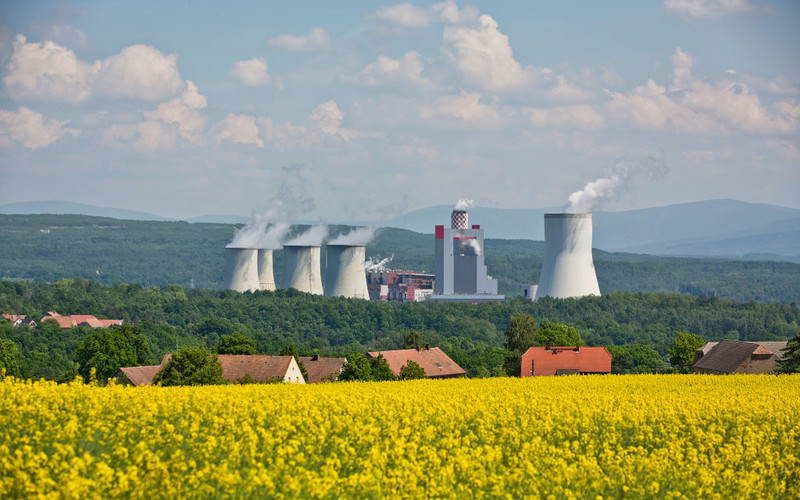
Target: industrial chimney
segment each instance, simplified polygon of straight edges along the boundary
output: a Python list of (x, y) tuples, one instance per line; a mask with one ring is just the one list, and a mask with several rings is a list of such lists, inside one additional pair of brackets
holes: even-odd
[(258, 272), (259, 286), (260, 290), (266, 290), (273, 291), (276, 289), (273, 269), (273, 249), (258, 249)]
[(543, 264), (536, 295), (536, 300), (542, 297), (565, 298), (592, 295), (600, 295), (599, 287), (592, 256), (592, 214), (551, 213), (544, 215), (545, 233), (545, 246)]
[(320, 266), (320, 245), (283, 245), (284, 253), (283, 257), (284, 261), (283, 288), (294, 288), (303, 292), (319, 295), (323, 295)]
[(259, 290), (258, 257), (258, 253), (257, 249), (245, 248), (225, 248), (226, 262), (226, 269), (225, 288), (242, 292)]
[(468, 229), (468, 212), (465, 210), (454, 209), (451, 214), (451, 229)]
[(365, 246), (359, 245), (327, 244), (327, 258), (325, 288), (325, 296), (341, 296), (353, 298), (369, 299), (364, 263), (365, 259)]

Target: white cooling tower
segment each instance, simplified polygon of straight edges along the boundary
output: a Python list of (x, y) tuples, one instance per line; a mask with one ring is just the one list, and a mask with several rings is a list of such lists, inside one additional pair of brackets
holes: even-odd
[(283, 289), (294, 288), (303, 292), (319, 295), (323, 295), (320, 266), (320, 246), (292, 245), (284, 245), (284, 262)]
[(259, 290), (259, 279), (257, 257), (257, 249), (245, 248), (225, 248), (226, 262), (226, 269), (225, 288), (242, 292)]
[(545, 231), (545, 246), (543, 264), (535, 300), (547, 296), (558, 298), (580, 297), (590, 295), (600, 295), (599, 287), (592, 256), (592, 214), (583, 214), (554, 213), (544, 215)]
[(328, 244), (327, 249), (327, 257), (325, 291), (325, 296), (341, 296), (353, 298), (369, 299), (364, 263), (365, 259), (365, 245), (346, 245)]
[(269, 249), (258, 249), (258, 270), (259, 286), (260, 290), (266, 290), (273, 291), (276, 289), (273, 269), (273, 250)]

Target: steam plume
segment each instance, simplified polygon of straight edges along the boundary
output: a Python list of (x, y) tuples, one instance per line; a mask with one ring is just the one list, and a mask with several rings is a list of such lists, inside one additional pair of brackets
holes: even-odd
[(354, 228), (346, 234), (340, 235), (328, 242), (328, 244), (341, 245), (367, 245), (374, 237), (378, 228), (374, 227), (362, 227), (360, 228)]
[(328, 227), (324, 225), (314, 225), (310, 229), (289, 241), (284, 243), (284, 245), (292, 245), (311, 246), (320, 245), (328, 233)]
[(473, 239), (464, 237), (465, 233), (461, 231), (457, 231), (457, 235), (462, 237), (458, 240), (459, 242), (459, 246), (463, 249), (468, 247), (472, 249), (476, 255), (482, 255), (482, 249), (477, 239)]
[(365, 269), (369, 272), (377, 272), (382, 271), (386, 269), (386, 265), (394, 259), (394, 253), (392, 256), (381, 260), (376, 262), (375, 260), (371, 258), (366, 261), (364, 265)]
[(570, 213), (589, 213), (600, 207), (605, 202), (615, 198), (621, 193), (629, 189), (633, 185), (635, 178), (644, 176), (651, 181), (667, 172), (668, 168), (662, 159), (651, 157), (643, 160), (618, 160), (613, 167), (606, 172), (606, 176), (587, 183), (581, 191), (576, 191), (569, 196), (567, 205), (563, 211)]
[(474, 201), (470, 199), (459, 199), (456, 203), (454, 209), (457, 210), (462, 210), (460, 211), (468, 210), (474, 207)]

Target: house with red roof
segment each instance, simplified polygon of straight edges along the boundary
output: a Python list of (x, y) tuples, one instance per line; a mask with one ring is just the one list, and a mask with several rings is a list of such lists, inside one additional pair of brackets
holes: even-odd
[(47, 320), (56, 322), (60, 328), (65, 329), (71, 328), (76, 326), (80, 326), (88, 328), (106, 328), (117, 325), (122, 325), (125, 321), (121, 319), (99, 319), (92, 315), (73, 315), (63, 316), (54, 311), (50, 311), (41, 318), (40, 323)]
[(587, 347), (583, 346), (565, 347), (561, 346), (557, 347), (547, 346), (543, 347), (531, 347), (522, 356), (520, 377), (578, 374), (607, 374), (611, 372), (612, 355), (605, 347)]
[(438, 347), (432, 347), (426, 346), (423, 348), (368, 352), (367, 358), (377, 358), (380, 354), (386, 359), (395, 377), (399, 376), (400, 370), (403, 366), (407, 365), (409, 361), (414, 361), (424, 369), (428, 378), (447, 378), (462, 377), (466, 375), (466, 371), (457, 364)]

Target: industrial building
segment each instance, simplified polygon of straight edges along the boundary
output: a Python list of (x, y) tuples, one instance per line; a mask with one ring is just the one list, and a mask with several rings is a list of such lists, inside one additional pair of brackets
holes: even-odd
[(435, 226), (435, 269), (436, 277), (434, 293), (429, 296), (428, 300), (471, 302), (502, 301), (506, 297), (498, 294), (498, 282), (487, 275), (487, 269), (484, 263), (484, 233), (479, 225), (468, 226), (468, 212), (464, 210), (454, 210), (451, 215), (451, 228), (446, 228), (442, 225)]
[(421, 301), (434, 292), (435, 275), (426, 273), (401, 270), (381, 270), (367, 272), (367, 280), (370, 300), (398, 301), (403, 302)]
[(548, 296), (554, 298), (574, 298), (592, 295), (600, 296), (600, 292), (592, 256), (592, 214), (556, 213), (544, 214), (545, 238), (545, 247), (542, 268), (538, 285), (535, 291), (535, 300)]
[(225, 288), (242, 292), (248, 291), (252, 292), (260, 289), (259, 279), (258, 258), (258, 250), (251, 248), (225, 248), (226, 268)]
[(365, 245), (328, 244), (326, 248), (326, 274), (324, 290), (326, 296), (339, 296), (353, 298), (369, 299), (364, 263), (365, 259)]
[(284, 262), (283, 284), (282, 289), (294, 288), (302, 292), (319, 295), (323, 295), (323, 290), (320, 267), (321, 255), (321, 247), (318, 245), (283, 245), (284, 252), (283, 256)]
[(257, 255), (257, 261), (259, 284), (259, 289), (262, 290), (272, 291), (276, 290), (273, 267), (273, 249), (259, 249)]

